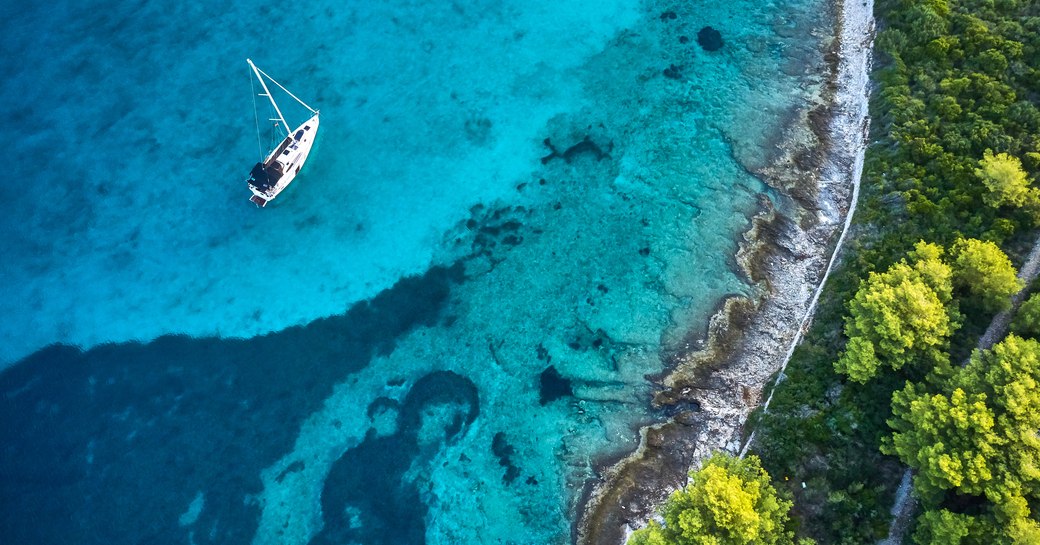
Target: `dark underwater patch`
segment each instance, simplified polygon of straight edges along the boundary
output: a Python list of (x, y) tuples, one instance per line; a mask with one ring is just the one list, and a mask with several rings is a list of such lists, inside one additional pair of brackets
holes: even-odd
[(570, 146), (561, 152), (555, 147), (550, 138), (545, 138), (542, 143), (550, 149), (550, 154), (541, 158), (541, 163), (546, 164), (554, 158), (561, 158), (568, 164), (572, 162), (577, 156), (585, 154), (590, 155), (597, 161), (605, 159), (610, 159), (610, 154), (613, 150), (613, 141), (609, 142), (606, 146), (602, 147), (593, 141), (590, 136), (586, 135), (582, 141)]
[(721, 49), (724, 43), (720, 32), (716, 29), (710, 26), (705, 26), (699, 31), (697, 36), (698, 44), (705, 50), (711, 52)]
[[(368, 301), (355, 304), (344, 314), (249, 340), (167, 336), (145, 344), (135, 342), (105, 345), (84, 352), (66, 346), (53, 346), (34, 353), (0, 375), (0, 543), (55, 543), (100, 544), (187, 543), (190, 530), (195, 543), (249, 543), (255, 533), (259, 509), (245, 498), (261, 491), (260, 471), (290, 451), (301, 421), (318, 408), (336, 383), (366, 366), (374, 355), (392, 353), (397, 338), (416, 327), (437, 324), (453, 284), (462, 281), (463, 269), (460, 262), (451, 267), (434, 267), (421, 276), (406, 278)], [(205, 495), (205, 506), (195, 524), (181, 528), (178, 518), (201, 490)], [(438, 380), (436, 373), (427, 386), (413, 386), (413, 394), (427, 400), (445, 395), (471, 395), (427, 392)], [(401, 409), (404, 420), (412, 419), (409, 412), (412, 394)]]
[(503, 476), (503, 482), (510, 485), (520, 474), (520, 468), (513, 464), (512, 458), (516, 453), (516, 449), (508, 441), (505, 432), (497, 432), (493, 438), (492, 445), (492, 452), (499, 460), (499, 464), (506, 470)]
[[(476, 419), (480, 411), (477, 387), (472, 381), (453, 372), (437, 371), (424, 376), (414, 384), (401, 405), (397, 433), (382, 438), (371, 434), (359, 445), (346, 451), (333, 465), (326, 480), (321, 498), (324, 528), (312, 541), (311, 545), (329, 545), (345, 543), (363, 543), (367, 545), (412, 545), (425, 543), (425, 521), (427, 508), (421, 499), (417, 483), (406, 481), (405, 475), (416, 461), (423, 459), (417, 435), (422, 423), (424, 407), (442, 404), (467, 407), (444, 428), (443, 443), (454, 441)], [(460, 458), (459, 463), (469, 462)]]
[(550, 365), (540, 375), (540, 404), (545, 405), (563, 397), (573, 395), (572, 385), (570, 380), (563, 377), (554, 366)]

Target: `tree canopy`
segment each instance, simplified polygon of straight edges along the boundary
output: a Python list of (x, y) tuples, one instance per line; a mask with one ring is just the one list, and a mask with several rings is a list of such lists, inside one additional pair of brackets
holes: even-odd
[(849, 312), (845, 322), (845, 332), (849, 339), (846, 349), (835, 365), (836, 370), (861, 383), (874, 377), (882, 365), (898, 370), (909, 364), (947, 365), (949, 360), (946, 351), (949, 337), (954, 327), (956, 315), (947, 305), (952, 297), (952, 273), (949, 266), (941, 261), (943, 250), (937, 245), (920, 242), (910, 254), (910, 262), (903, 260), (882, 273), (871, 273), (849, 303)]
[[(898, 455), (903, 462), (918, 472), (914, 485), (926, 508), (919, 533), (919, 543), (984, 543), (1038, 543), (1031, 540), (1040, 535), (1040, 527), (1032, 517), (1028, 501), (1040, 498), (1040, 343), (1012, 335), (989, 350), (975, 352), (966, 366), (956, 371), (942, 392), (930, 393), (922, 386), (911, 384), (894, 393), (892, 403), (893, 416), (889, 423), (895, 433), (882, 447), (886, 453)], [(952, 497), (972, 508), (961, 514), (938, 509)]]
[(992, 480), (993, 472), (990, 462), (1004, 443), (994, 430), (994, 414), (987, 406), (985, 394), (969, 394), (957, 387), (950, 395), (930, 394), (913, 384), (908, 384), (904, 389), (893, 394), (892, 406), (895, 417), (889, 422), (895, 431), (890, 443), (883, 448), (884, 452), (897, 455), (909, 466), (919, 472), (915, 484), (918, 494), (927, 499), (939, 499), (946, 490), (959, 489), (971, 494), (980, 494), (983, 485)]
[(960, 239), (951, 247), (952, 267), (954, 285), (972, 296), (983, 310), (993, 312), (1005, 310), (1010, 307), (1010, 298), (1025, 285), (1017, 278), (1017, 272), (1004, 252), (994, 242), (971, 239)]
[(945, 509), (924, 511), (918, 520), (918, 525), (914, 535), (914, 541), (919, 545), (1029, 545), (1040, 543), (1040, 536), (1035, 522), (1021, 517), (1010, 520), (1005, 520), (992, 511), (974, 514), (958, 513)]
[(1040, 336), (1040, 293), (1034, 293), (1020, 306), (1012, 323), (1012, 330), (1017, 334), (1024, 337), (1036, 337)]
[(1036, 191), (1029, 186), (1026, 173), (1020, 160), (1006, 153), (993, 154), (992, 150), (987, 149), (975, 172), (989, 191), (983, 195), (984, 202), (992, 206), (1000, 206), (1021, 207), (1037, 200)]
[[(952, 361), (964, 361), (973, 348), (1012, 285), (1006, 264), (983, 246), (959, 253), (955, 241), (974, 238), (1017, 249), (1035, 239), (1040, 209), (1040, 102), (1040, 14), (1037, 0), (879, 0), (873, 5), (878, 18), (871, 104), (871, 143), (866, 152), (853, 236), (843, 250), (843, 262), (830, 277), (813, 326), (791, 358), (768, 412), (758, 416), (758, 451), (771, 471), (807, 481), (807, 488), (792, 490), (801, 503), (801, 529), (827, 543), (873, 544), (887, 536), (893, 475), (901, 473), (900, 464), (878, 452), (877, 444), (894, 430), (902, 435), (899, 453), (929, 473), (923, 486), (933, 488), (935, 498), (924, 503), (914, 538), (922, 545), (971, 545), (1036, 544), (1040, 499), (1030, 489), (1037, 458), (1029, 465), (1031, 435), (1017, 432), (1004, 401), (1033, 408), (1022, 381), (999, 390), (968, 381), (969, 371), (946, 366), (942, 374), (921, 375), (931, 364), (929, 339)], [(943, 301), (943, 293), (906, 270), (916, 268), (914, 259), (899, 260), (922, 239), (946, 246), (954, 285), (951, 301)], [(904, 284), (903, 295), (916, 294), (932, 304), (915, 306), (936, 316), (934, 300), (942, 302), (950, 319), (948, 335), (938, 327), (919, 329), (902, 314), (916, 308), (897, 299), (896, 287)], [(1014, 325), (1016, 334), (1040, 336), (1040, 296), (1022, 306)], [(902, 391), (895, 415), (888, 419), (893, 394), (908, 378), (917, 385)], [(976, 360), (998, 365), (999, 353), (1018, 342), (1011, 340)], [(998, 452), (979, 462), (972, 452)], [(964, 490), (973, 487), (984, 492), (976, 496)], [(1027, 454), (1005, 457), (1008, 450)]]
[(993, 461), (998, 473), (997, 478), (989, 487), (979, 490), (992, 501), (1000, 503), (1005, 497), (1029, 495), (1040, 499), (1040, 394), (1040, 342), (1011, 335), (991, 349), (974, 353), (969, 363), (953, 380), (957, 386), (986, 396), (995, 418), (995, 429), (1006, 446)]
[(881, 273), (873, 272), (861, 284), (849, 303), (844, 327), (848, 341), (834, 368), (856, 382), (864, 383), (876, 376), (883, 367), (897, 371), (911, 365), (918, 375), (933, 373), (946, 375), (949, 364), (949, 337), (960, 327), (960, 303), (969, 303), (968, 308), (992, 313), (1010, 307), (1010, 297), (1024, 286), (1010, 260), (995, 243), (975, 239), (959, 239), (952, 245), (946, 260), (941, 246), (920, 241), (907, 257)]
[[(628, 543), (634, 545), (794, 545), (793, 532), (788, 529), (788, 512), (793, 503), (779, 497), (757, 457), (752, 456), (742, 459), (719, 453), (707, 460), (701, 469), (690, 473), (690, 480), (686, 487), (673, 493), (666, 502), (663, 511), (664, 525), (652, 520), (649, 526), (633, 533)], [(798, 544), (803, 545), (812, 542), (802, 539)]]

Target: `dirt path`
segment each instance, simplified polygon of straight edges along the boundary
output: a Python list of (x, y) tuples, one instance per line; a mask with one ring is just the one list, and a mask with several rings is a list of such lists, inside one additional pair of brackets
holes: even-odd
[(912, 471), (908, 469), (903, 474), (896, 496), (896, 500), (890, 511), (892, 518), (888, 537), (878, 543), (878, 545), (900, 545), (905, 535), (911, 516), (916, 509), (916, 501), (911, 495)]

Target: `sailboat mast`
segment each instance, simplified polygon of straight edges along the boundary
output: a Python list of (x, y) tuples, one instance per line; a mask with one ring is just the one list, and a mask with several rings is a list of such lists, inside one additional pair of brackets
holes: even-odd
[(278, 106), (274, 100), (259, 70), (249, 58), (247, 62), (253, 70), (261, 84), (264, 90), (264, 94), (261, 96), (265, 96), (269, 99), (277, 114), (287, 135), (292, 135), (291, 130), (284, 118)]
[(305, 103), (299, 98), (290, 91), (283, 86), (273, 78), (257, 68), (256, 70), (261, 74), (271, 80), (272, 84), (273, 83), (304, 107), (312, 113), (317, 114), (319, 110), (316, 110)]

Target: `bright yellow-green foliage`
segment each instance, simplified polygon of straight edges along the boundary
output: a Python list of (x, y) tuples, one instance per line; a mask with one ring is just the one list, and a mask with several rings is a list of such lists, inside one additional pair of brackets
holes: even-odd
[(954, 490), (962, 494), (983, 496), (998, 504), (1012, 502), (1015, 497), (1031, 496), (1040, 498), (1040, 441), (1040, 345), (1034, 340), (1026, 340), (1012, 335), (989, 350), (974, 353), (968, 365), (950, 379), (950, 394), (924, 392), (921, 387), (910, 384), (892, 396), (893, 419), (889, 423), (895, 431), (885, 449), (919, 471), (918, 487), (925, 498), (933, 497), (945, 490)]
[(933, 366), (949, 364), (946, 350), (952, 329), (951, 311), (947, 307), (952, 295), (951, 269), (941, 260), (942, 249), (936, 245), (920, 242), (910, 254), (910, 263), (904, 260), (882, 273), (872, 273), (862, 284), (850, 303), (844, 330), (849, 339), (846, 350), (835, 364), (836, 370), (859, 382), (865, 382), (875, 376), (882, 364), (897, 370), (910, 363), (919, 362)]
[(915, 542), (920, 545), (988, 545), (999, 543), (995, 538), (998, 533), (996, 521), (991, 517), (981, 517), (951, 512), (945, 509), (924, 512), (918, 519), (918, 526), (914, 536)]
[(979, 527), (983, 524), (972, 516), (954, 513), (944, 509), (942, 510), (927, 511), (918, 519), (918, 526), (914, 536), (916, 543), (920, 545), (982, 545), (980, 538), (990, 533)]
[(872, 273), (861, 285), (849, 304), (849, 313), (845, 320), (845, 332), (849, 340), (844, 351), (835, 364), (835, 369), (856, 382), (864, 383), (876, 376), (882, 367), (898, 370), (912, 364), (921, 372), (946, 369), (949, 363), (947, 352), (950, 336), (959, 324), (957, 306), (951, 304), (954, 286), (972, 297), (966, 301), (973, 301), (981, 309), (994, 312), (1007, 308), (1012, 295), (1024, 286), (1007, 256), (992, 242), (960, 238), (952, 247), (948, 261), (943, 261), (943, 249), (937, 245), (919, 242), (908, 257), (881, 273)]
[(752, 456), (742, 459), (723, 454), (716, 454), (708, 460), (701, 469), (690, 474), (690, 481), (685, 488), (672, 494), (663, 510), (664, 526), (653, 521), (648, 527), (635, 532), (628, 541), (629, 545), (794, 545), (793, 532), (786, 529), (791, 502), (780, 499), (770, 483), (768, 474), (763, 470), (757, 457)]
[(993, 462), (999, 472), (998, 479), (981, 491), (993, 502), (1001, 503), (1010, 497), (1028, 495), (1040, 499), (1040, 436), (1040, 343), (1032, 339), (1026, 340), (1012, 335), (989, 350), (975, 353), (966, 367), (955, 378), (956, 384), (986, 396), (995, 416), (995, 429), (1006, 445)]
[(975, 172), (989, 191), (983, 198), (990, 206), (1000, 206), (1021, 207), (1036, 200), (1035, 190), (1030, 188), (1027, 177), (1020, 160), (1005, 153), (993, 154), (991, 150), (986, 150), (984, 156)]
[(994, 415), (985, 405), (986, 396), (982, 394), (969, 395), (959, 388), (954, 390), (949, 397), (941, 394), (929, 395), (909, 383), (904, 389), (893, 394), (892, 406), (895, 416), (889, 423), (896, 430), (891, 440), (882, 450), (889, 454), (897, 454), (908, 465), (918, 471), (915, 486), (922, 497), (928, 499), (939, 498), (945, 490), (960, 489), (973, 494), (981, 492), (983, 486), (994, 477), (988, 461), (1004, 443), (994, 431)]
[[(967, 366), (955, 372), (944, 389), (949, 393), (928, 393), (923, 387), (910, 384), (893, 395), (891, 427), (896, 431), (883, 448), (886, 453), (898, 455), (903, 462), (918, 471), (915, 486), (926, 508), (917, 537), (918, 543), (940, 544), (1040, 543), (1040, 527), (1031, 517), (1030, 503), (1040, 499), (1040, 343), (1012, 335), (989, 350), (974, 352)], [(935, 509), (950, 491), (961, 497), (976, 497), (980, 507), (971, 517)]]
[(914, 535), (914, 542), (920, 545), (1032, 545), (1040, 543), (1040, 524), (1028, 517), (1024, 513), (1011, 514), (997, 510), (987, 510), (974, 514), (955, 513), (945, 509), (925, 510), (918, 519), (918, 525)]
[(873, 342), (864, 336), (851, 337), (844, 352), (835, 365), (837, 372), (846, 374), (854, 381), (865, 383), (876, 375), (881, 364), (876, 354)]
[[(1013, 544), (1029, 545), (1040, 544), (1040, 523), (1030, 518), (1022, 516), (1011, 519), (1007, 524), (1008, 526), (1005, 533), (1011, 538)], [(994, 540), (988, 540), (984, 545), (990, 545), (1000, 541)]]
[(659, 523), (655, 521), (651, 521), (648, 527), (634, 532), (628, 540), (627, 545), (669, 545), (670, 543), (665, 536), (663, 529)]
[(953, 279), (955, 287), (966, 291), (979, 301), (980, 305), (986, 310), (994, 312), (1005, 310), (1010, 307), (1010, 297), (1025, 285), (1017, 278), (1017, 272), (1004, 252), (993, 242), (970, 239), (960, 239), (951, 248)]

